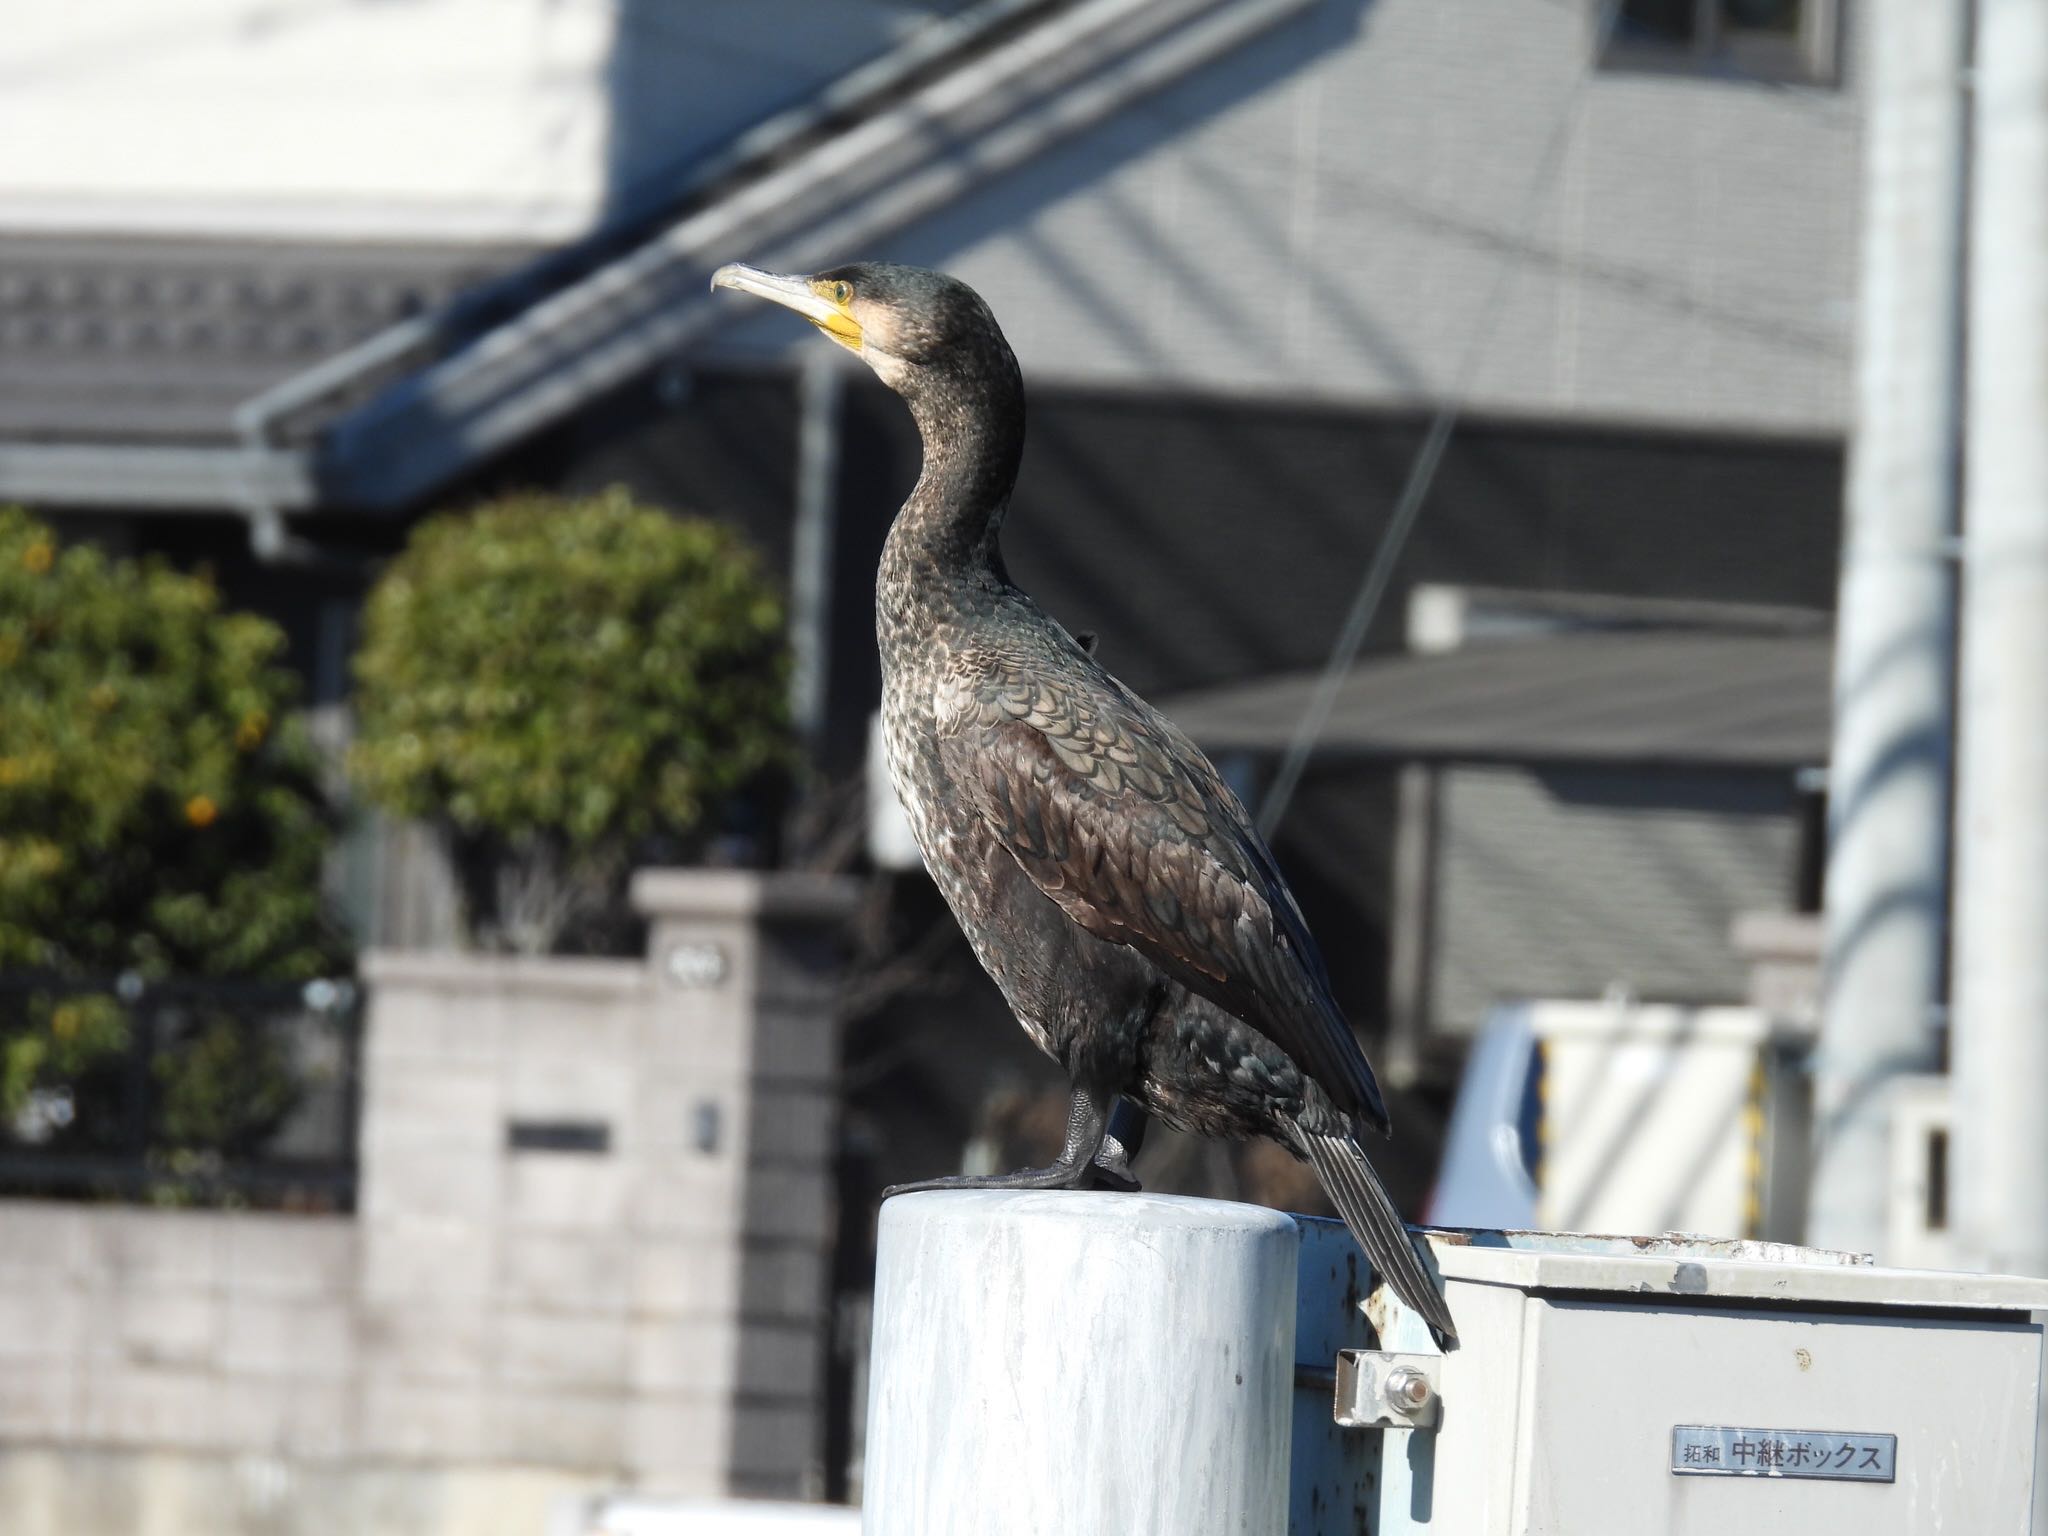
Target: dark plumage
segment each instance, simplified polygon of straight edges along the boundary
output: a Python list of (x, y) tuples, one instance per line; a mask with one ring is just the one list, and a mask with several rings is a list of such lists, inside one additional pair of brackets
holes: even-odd
[(888, 534), (876, 587), (888, 767), (928, 866), (979, 958), (1034, 1041), (1065, 1068), (1074, 1087), (1065, 1149), (1051, 1168), (913, 1186), (1062, 1187), (1095, 1180), (1128, 1186), (1123, 1147), (1107, 1135), (1113, 1105), (1129, 1100), (1176, 1127), (1213, 1136), (1271, 1136), (1309, 1161), (1380, 1275), (1445, 1336), (1454, 1332), (1449, 1314), (1355, 1137), (1390, 1127), (1371, 1069), (1333, 998), (1322, 959), (1292, 896), (1244, 808), (1189, 738), (1118, 681), (1007, 578), (996, 540), (1022, 451), (1025, 396), (1015, 359), (985, 303), (961, 282), (921, 269), (865, 263), (798, 278), (725, 267), (712, 280), (793, 307), (865, 360), (909, 405), (925, 445), (922, 474)]

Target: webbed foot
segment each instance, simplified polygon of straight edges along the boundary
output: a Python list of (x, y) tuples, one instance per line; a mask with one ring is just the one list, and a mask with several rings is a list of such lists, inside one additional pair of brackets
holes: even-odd
[[(1124, 1104), (1119, 1101), (1113, 1122), (1107, 1094), (1078, 1086), (1073, 1090), (1064, 1145), (1057, 1161), (1050, 1166), (997, 1175), (954, 1175), (891, 1186), (882, 1191), (884, 1201), (898, 1194), (945, 1189), (1026, 1190), (1068, 1188), (1096, 1188), (1132, 1192), (1140, 1187), (1129, 1171), (1127, 1145), (1134, 1151), (1144, 1129), (1143, 1113), (1131, 1109), (1137, 1120), (1129, 1123)], [(1112, 1122), (1125, 1132), (1122, 1137), (1108, 1134)]]
[(886, 1187), (881, 1196), (885, 1200), (900, 1194), (946, 1189), (1024, 1190), (1084, 1187), (1093, 1170), (1090, 1164), (1071, 1167), (1056, 1163), (1050, 1167), (1020, 1170), (1011, 1174), (945, 1176)]

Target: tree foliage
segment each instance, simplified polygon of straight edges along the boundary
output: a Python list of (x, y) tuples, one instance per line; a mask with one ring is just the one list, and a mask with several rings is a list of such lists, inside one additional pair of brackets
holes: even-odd
[(635, 849), (655, 837), (692, 848), (734, 794), (788, 758), (783, 608), (750, 550), (718, 523), (674, 517), (614, 489), (590, 499), (523, 494), (423, 523), (371, 592), (356, 666), (358, 735), (351, 766), (364, 793), (391, 812), (435, 821), (449, 837), (479, 942), (530, 951), (597, 946)]
[(304, 978), (330, 971), (346, 953), (323, 902), (319, 877), (333, 826), (307, 736), (292, 716), (296, 680), (279, 662), (286, 642), (276, 626), (254, 615), (223, 613), (211, 583), (155, 563), (110, 559), (89, 544), (60, 548), (50, 529), (18, 510), (0, 510), (0, 965), (74, 973)]
[[(309, 979), (347, 965), (347, 945), (324, 902), (320, 875), (334, 823), (318, 783), (316, 756), (291, 710), (296, 680), (280, 663), (285, 637), (269, 621), (223, 611), (211, 582), (150, 561), (115, 559), (84, 543), (61, 548), (51, 529), (18, 509), (0, 509), (0, 970), (84, 980), (131, 972), (143, 977)], [(17, 1116), (32, 1089), (88, 1081), (128, 1047), (129, 1012), (105, 993), (53, 983), (50, 990), (11, 991), (0, 1014), (0, 1120)], [(194, 1020), (193, 1038), (164, 1040), (155, 1064), (159, 1087), (168, 1100), (212, 1103), (225, 1053), (219, 1020)], [(261, 1104), (179, 1120), (197, 1141), (244, 1139), (282, 1114), (289, 1089), (266, 1081)]]

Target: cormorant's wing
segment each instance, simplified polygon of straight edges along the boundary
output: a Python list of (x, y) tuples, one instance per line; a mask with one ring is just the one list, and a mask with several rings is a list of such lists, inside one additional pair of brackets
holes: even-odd
[(1242, 806), (1197, 747), (1177, 729), (1100, 669), (1026, 664), (1010, 657), (1000, 666), (962, 668), (942, 679), (934, 698), (946, 778), (976, 809), (1029, 878), (1074, 921), (1098, 937), (1134, 948), (1183, 984), (1259, 1029), (1319, 1084), (1337, 1106), (1383, 1132), (1389, 1121), (1371, 1069), (1333, 997), (1319, 952), (1262, 839)]

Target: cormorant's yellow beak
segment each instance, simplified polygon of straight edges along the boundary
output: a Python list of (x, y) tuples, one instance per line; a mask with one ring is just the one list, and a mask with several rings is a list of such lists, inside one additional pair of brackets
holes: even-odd
[(851, 292), (844, 283), (835, 284), (798, 275), (775, 274), (739, 264), (727, 264), (716, 270), (711, 279), (712, 288), (728, 288), (761, 297), (791, 309), (812, 322), (834, 340), (858, 354), (862, 350), (862, 328), (847, 307)]

